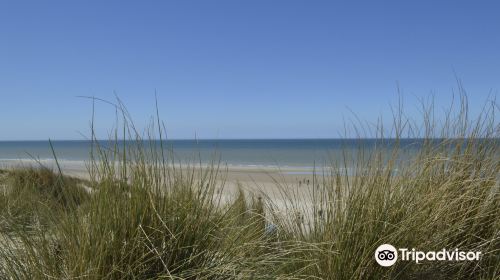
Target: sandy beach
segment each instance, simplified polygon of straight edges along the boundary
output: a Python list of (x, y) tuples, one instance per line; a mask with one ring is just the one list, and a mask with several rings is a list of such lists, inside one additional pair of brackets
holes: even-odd
[[(239, 183), (243, 185), (258, 187), (263, 189), (270, 184), (275, 185), (277, 181), (282, 184), (291, 184), (303, 186), (311, 185), (314, 179), (313, 170), (303, 168), (285, 167), (263, 167), (241, 166), (231, 166), (220, 164), (219, 168), (220, 180), (230, 184), (235, 184)], [(17, 160), (0, 160), (0, 169), (8, 169), (20, 167), (38, 167), (43, 166), (57, 171), (57, 166), (55, 160), (42, 160), (38, 161), (25, 159), (19, 159)], [(72, 176), (84, 179), (89, 179), (89, 174), (86, 162), (82, 161), (76, 161), (64, 160), (58, 162), (61, 169), (64, 175)], [(194, 165), (195, 170), (201, 170), (209, 167), (207, 165)], [(188, 167), (184, 165), (176, 165), (175, 168), (187, 169)], [(315, 172), (321, 177), (320, 172)]]
[[(228, 166), (220, 164), (217, 182), (217, 191), (222, 193), (223, 200), (229, 201), (236, 196), (239, 189), (241, 189), (251, 196), (260, 197), (266, 196), (278, 207), (284, 207), (286, 196), (293, 196), (306, 204), (312, 190), (313, 186), (317, 180), (322, 180), (322, 175), (317, 172), (316, 179), (312, 170), (301, 168), (260, 167), (240, 166)], [(57, 172), (57, 166), (55, 160), (42, 160), (38, 162), (33, 160), (23, 159), (17, 160), (0, 160), (0, 169), (9, 169), (21, 167), (38, 167), (43, 166), (51, 169)], [(75, 161), (63, 160), (58, 162), (61, 169), (64, 175), (85, 179), (89, 179), (89, 174), (85, 161)], [(202, 172), (209, 167), (205, 166), (194, 165), (195, 172)], [(176, 168), (181, 168), (184, 172), (189, 168), (185, 166), (176, 166)]]

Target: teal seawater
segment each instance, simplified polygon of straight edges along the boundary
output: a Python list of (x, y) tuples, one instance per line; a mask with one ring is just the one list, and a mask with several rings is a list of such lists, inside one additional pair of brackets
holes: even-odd
[[(315, 166), (325, 166), (332, 162), (342, 160), (345, 154), (357, 151), (361, 147), (368, 151), (377, 147), (385, 148), (389, 152), (394, 143), (391, 139), (383, 141), (372, 139), (267, 139), (265, 140), (172, 140), (164, 141), (163, 146), (173, 151), (174, 159), (179, 163), (196, 162), (208, 163), (212, 160), (230, 165), (243, 166), (273, 166), (311, 168)], [(0, 161), (26, 159), (31, 159), (35, 158), (45, 160), (54, 158), (48, 141), (0, 141)], [(77, 161), (85, 161), (89, 160), (91, 141), (52, 141), (58, 160)], [(423, 140), (415, 139), (403, 139), (400, 144), (410, 152), (416, 150), (421, 144)], [(143, 145), (152, 145), (160, 146), (160, 141), (145, 141)], [(107, 141), (98, 141), (102, 147), (110, 147), (111, 143)], [(118, 146), (131, 145), (134, 142), (120, 141)]]

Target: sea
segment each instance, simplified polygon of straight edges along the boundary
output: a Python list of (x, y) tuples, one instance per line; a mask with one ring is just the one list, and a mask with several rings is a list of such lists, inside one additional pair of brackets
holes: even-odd
[[(278, 168), (295, 172), (309, 172), (314, 169), (320, 169), (343, 161), (347, 155), (353, 155), (362, 148), (366, 153), (378, 147), (384, 149), (389, 153), (395, 141), (390, 139), (382, 141), (374, 139), (234, 139), (229, 140), (219, 139), (217, 140), (181, 140), (147, 141), (141, 143), (147, 148), (150, 144), (159, 148), (161, 144), (168, 153), (164, 153), (178, 164), (210, 164), (214, 162), (231, 167), (264, 169), (269, 168)], [(6, 166), (21, 165), (32, 162), (32, 163), (53, 165), (55, 157), (61, 165), (76, 169), (84, 167), (85, 162), (89, 162), (92, 143), (88, 141), (71, 140), (69, 141), (18, 141), (0, 141), (0, 168)], [(400, 143), (410, 154), (418, 149), (422, 142), (418, 139), (402, 139)], [(115, 143), (109, 141), (98, 141), (100, 146), (106, 148), (112, 148)], [(118, 141), (116, 144), (120, 147), (137, 144), (137, 142), (129, 141)]]

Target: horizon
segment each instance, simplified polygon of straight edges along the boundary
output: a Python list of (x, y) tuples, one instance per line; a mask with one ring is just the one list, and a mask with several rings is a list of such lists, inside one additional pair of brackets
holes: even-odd
[[(199, 141), (243, 141), (277, 141), (290, 140), (294, 141), (309, 140), (378, 140), (425, 140), (444, 140), (442, 139), (456, 140), (465, 139), (465, 137), (433, 137), (429, 138), (423, 137), (402, 137), (398, 138), (392, 137), (385, 137), (381, 138), (371, 137), (347, 137), (343, 138), (224, 138), (218, 139), (210, 138), (188, 139), (183, 139), (179, 138), (173, 139), (142, 139), (141, 141), (145, 142), (150, 141), (188, 141), (194, 142)], [(85, 139), (30, 139), (28, 140), (0, 140), (0, 142), (48, 142), (89, 142), (96, 141), (101, 142), (108, 141), (131, 142), (135, 142), (138, 140), (128, 139), (97, 139), (95, 140)], [(489, 138), (476, 138), (480, 140), (489, 139), (499, 139), (496, 137)]]

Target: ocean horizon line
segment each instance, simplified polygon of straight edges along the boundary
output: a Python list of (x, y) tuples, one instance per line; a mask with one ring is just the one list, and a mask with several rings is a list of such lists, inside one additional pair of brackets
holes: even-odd
[[(452, 140), (460, 140), (466, 138), (454, 138), (436, 137), (432, 138), (426, 137), (403, 137), (399, 138), (393, 137), (382, 138), (376, 137), (357, 137), (335, 138), (304, 138), (178, 138), (156, 139), (139, 139), (145, 141), (272, 141), (295, 140), (299, 141), (308, 140), (345, 140), (349, 141), (356, 140), (445, 140), (443, 139)], [(0, 142), (71, 142), (113, 141), (121, 141), (134, 142), (139, 140), (127, 139), (96, 139), (92, 140), (88, 139), (52, 139), (24, 139), (4, 140), (0, 139)], [(490, 138), (476, 138), (479, 139), (500, 139), (499, 137), (492, 137)]]

